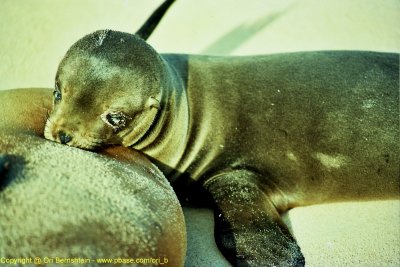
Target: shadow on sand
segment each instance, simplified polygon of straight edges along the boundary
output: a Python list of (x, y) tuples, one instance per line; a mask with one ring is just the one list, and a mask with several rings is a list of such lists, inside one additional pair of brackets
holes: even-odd
[(287, 12), (289, 8), (286, 8), (281, 11), (274, 13), (266, 15), (255, 20), (254, 22), (241, 24), (222, 36), (211, 44), (205, 49), (200, 53), (205, 54), (229, 54), (231, 53), (256, 34), (275, 21), (285, 13)]

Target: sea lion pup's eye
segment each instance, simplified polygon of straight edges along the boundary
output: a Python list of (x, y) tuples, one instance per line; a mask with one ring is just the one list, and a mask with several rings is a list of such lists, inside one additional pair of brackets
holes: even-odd
[(122, 112), (106, 112), (101, 115), (101, 119), (109, 126), (112, 127), (115, 131), (120, 130), (125, 127), (127, 122), (130, 118), (125, 114)]
[(59, 81), (56, 81), (55, 85), (55, 89), (53, 93), (54, 98), (54, 102), (56, 103), (61, 101), (62, 97), (62, 94), (61, 93)]

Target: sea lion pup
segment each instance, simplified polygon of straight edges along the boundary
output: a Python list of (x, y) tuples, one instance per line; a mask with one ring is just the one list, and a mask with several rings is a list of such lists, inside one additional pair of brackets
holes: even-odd
[(57, 142), (90, 150), (110, 144), (121, 144), (144, 152), (160, 166), (177, 191), (192, 196), (195, 192), (184, 184), (198, 186), (207, 193), (195, 195), (202, 202), (211, 201), (215, 211), (216, 229), (216, 240), (223, 253), (232, 264), (240, 266), (303, 266), (305, 261), (300, 249), (281, 220), (279, 214), (297, 206), (337, 201), (399, 198), (399, 105), (398, 54), (348, 51), (307, 52), (245, 57), (219, 57), (173, 54), (159, 54), (143, 40), (135, 35), (108, 30), (100, 30), (86, 36), (76, 42), (68, 51), (60, 64), (56, 75), (53, 108), (45, 128), (45, 137)]
[[(159, 266), (159, 263), (168, 263), (167, 266), (183, 266), (186, 248), (186, 234), (183, 214), (176, 196), (168, 182), (159, 170), (144, 157), (131, 149), (112, 147), (100, 152), (109, 155), (108, 157), (90, 152), (59, 145), (41, 138), (48, 109), (51, 105), (51, 89), (25, 89), (0, 92), (0, 105), (2, 109), (0, 120), (0, 256), (7, 265), (32, 265), (40, 263), (49, 266), (56, 264), (95, 266), (104, 266), (108, 262), (98, 262), (102, 259), (111, 260), (107, 265), (126, 266)], [(109, 157), (116, 155), (118, 161)], [(21, 262), (14, 262), (17, 258)]]

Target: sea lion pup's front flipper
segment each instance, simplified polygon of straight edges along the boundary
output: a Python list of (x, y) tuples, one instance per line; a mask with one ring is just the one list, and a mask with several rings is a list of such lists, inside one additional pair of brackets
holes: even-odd
[(142, 38), (143, 40), (147, 40), (157, 26), (158, 24), (169, 8), (175, 0), (166, 0), (163, 4), (158, 7), (147, 20), (135, 34)]
[(259, 175), (251, 171), (245, 170), (233, 170), (218, 175), (208, 180), (204, 185), (205, 189), (209, 192), (215, 206), (215, 236), (217, 244), (227, 259), (235, 266), (304, 266), (305, 260), (298, 246), (281, 219), (277, 210), (272, 202), (268, 197), (263, 187), (260, 183), (260, 179)]

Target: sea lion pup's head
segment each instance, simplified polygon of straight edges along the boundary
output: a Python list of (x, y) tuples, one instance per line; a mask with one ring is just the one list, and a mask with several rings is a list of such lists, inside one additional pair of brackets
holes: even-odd
[(88, 35), (77, 41), (68, 51), (59, 66), (56, 76), (54, 96), (54, 106), (45, 127), (45, 137), (51, 140), (77, 147), (88, 149), (93, 149), (104, 144), (122, 144), (130, 147), (145, 137), (147, 132), (157, 121), (163, 90), (169, 83), (166, 65), (162, 58), (143, 40), (135, 35), (108, 30), (101, 30)]

